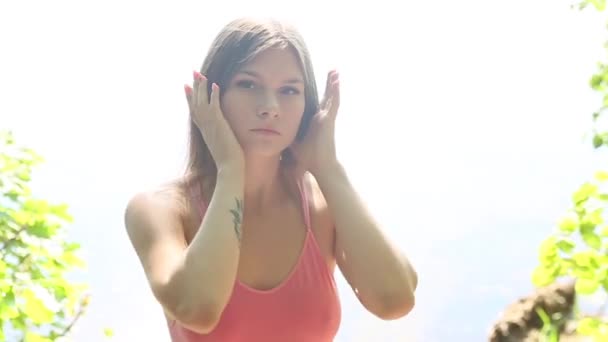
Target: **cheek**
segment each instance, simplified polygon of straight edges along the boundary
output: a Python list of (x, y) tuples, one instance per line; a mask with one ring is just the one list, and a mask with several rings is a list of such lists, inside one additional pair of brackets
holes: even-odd
[(303, 115), (305, 107), (305, 102), (304, 98), (299, 98), (295, 99), (288, 99), (283, 101), (281, 111), (283, 113), (284, 117), (289, 118), (288, 123), (289, 121), (290, 126), (295, 126), (296, 130), (299, 126), (299, 124)]
[(225, 118), (234, 130), (239, 130), (238, 124), (243, 122), (242, 118), (243, 114), (248, 110), (249, 105), (246, 100), (234, 92), (228, 91), (224, 95), (221, 101), (221, 108)]

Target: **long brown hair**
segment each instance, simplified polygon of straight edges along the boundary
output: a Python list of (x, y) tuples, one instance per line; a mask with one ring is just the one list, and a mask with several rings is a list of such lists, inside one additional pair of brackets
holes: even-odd
[[(299, 60), (304, 77), (305, 87), (305, 108), (296, 139), (301, 140), (305, 135), (312, 116), (318, 111), (319, 103), (317, 87), (309, 51), (300, 33), (293, 27), (276, 20), (263, 20), (248, 18), (239, 18), (227, 24), (219, 33), (213, 42), (199, 72), (208, 78), (208, 91), (210, 95), (212, 83), (216, 83), (224, 90), (236, 72), (262, 52), (270, 48), (284, 48), (291, 49)], [(197, 126), (190, 120), (189, 152), (186, 173), (189, 179), (200, 185), (200, 189), (205, 199), (209, 200), (215, 187), (217, 172), (217, 167), (203, 138)], [(294, 162), (287, 150), (283, 152), (282, 164)]]

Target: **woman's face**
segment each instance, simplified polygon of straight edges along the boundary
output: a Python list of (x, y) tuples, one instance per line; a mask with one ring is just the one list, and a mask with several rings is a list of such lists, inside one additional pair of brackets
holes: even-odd
[(294, 141), (305, 109), (305, 87), (304, 78), (298, 60), (291, 49), (270, 49), (261, 53), (253, 60), (239, 70), (229, 82), (223, 91), (222, 104), (222, 110), (237, 139), (241, 145), (246, 156), (257, 155), (265, 157), (277, 156)]

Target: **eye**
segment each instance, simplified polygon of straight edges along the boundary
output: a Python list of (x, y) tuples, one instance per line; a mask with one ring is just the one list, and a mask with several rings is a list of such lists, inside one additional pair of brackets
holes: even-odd
[(281, 93), (289, 95), (296, 95), (300, 94), (300, 90), (294, 87), (285, 87), (281, 89)]
[(241, 80), (236, 83), (237, 87), (242, 88), (248, 89), (252, 89), (255, 85), (253, 81), (249, 80)]

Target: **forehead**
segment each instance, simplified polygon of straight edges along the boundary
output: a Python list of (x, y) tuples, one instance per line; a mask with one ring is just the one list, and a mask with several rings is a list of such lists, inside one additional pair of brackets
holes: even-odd
[(241, 69), (242, 70), (252, 71), (262, 76), (271, 78), (276, 77), (284, 78), (287, 77), (302, 77), (301, 64), (295, 52), (289, 48), (271, 48), (261, 52), (248, 63), (244, 65)]

